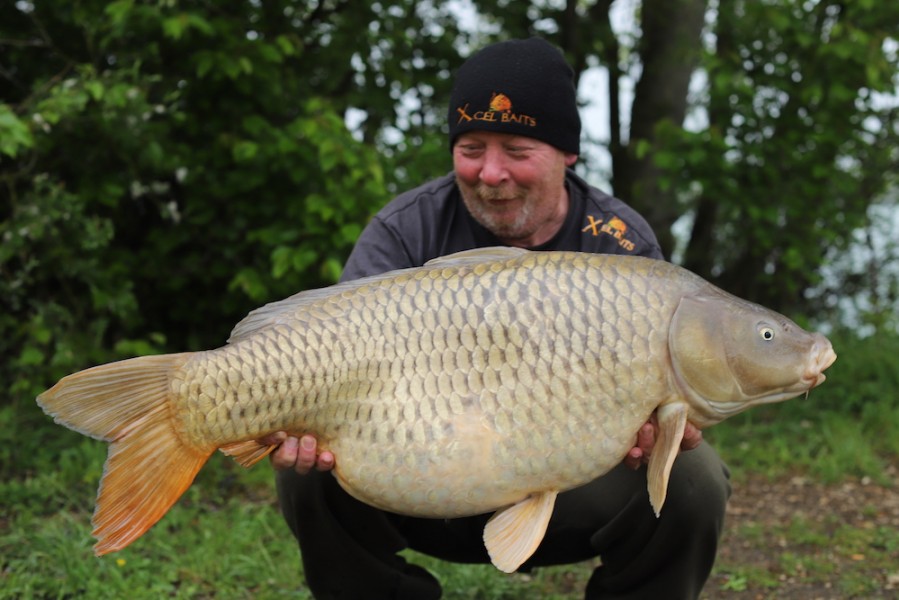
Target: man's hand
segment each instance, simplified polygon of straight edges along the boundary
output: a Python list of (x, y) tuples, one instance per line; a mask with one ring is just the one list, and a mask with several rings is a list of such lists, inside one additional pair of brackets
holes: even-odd
[[(654, 412), (649, 421), (642, 426), (638, 433), (635, 445), (629, 452), (623, 461), (625, 465), (636, 470), (643, 464), (647, 464), (651, 455), (654, 446), (658, 428), (657, 416)], [(681, 444), (681, 451), (692, 450), (700, 445), (702, 441), (702, 432), (688, 421), (685, 427), (684, 434)]]
[(285, 432), (279, 431), (259, 439), (258, 442), (264, 445), (273, 445), (280, 444), (278, 448), (270, 454), (271, 464), (276, 470), (293, 469), (299, 474), (304, 475), (308, 473), (314, 468), (318, 471), (323, 472), (333, 469), (335, 462), (335, 456), (329, 451), (317, 453), (317, 442), (315, 437), (311, 435), (305, 435), (300, 438), (290, 436)]

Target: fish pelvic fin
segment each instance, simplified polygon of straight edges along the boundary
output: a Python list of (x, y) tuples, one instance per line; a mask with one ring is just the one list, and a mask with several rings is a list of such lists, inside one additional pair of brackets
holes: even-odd
[(247, 440), (228, 444), (220, 447), (219, 450), (226, 455), (231, 457), (240, 465), (247, 468), (251, 467), (267, 456), (279, 446), (275, 445), (267, 445), (261, 444), (255, 440)]
[(199, 448), (184, 442), (178, 431), (178, 422), (174, 419), (170, 376), (188, 359), (189, 353), (134, 358), (92, 368), (68, 376), (37, 398), (37, 402), (55, 421), (83, 434), (108, 442), (109, 446), (92, 521), (96, 543), (93, 549), (98, 556), (124, 548), (144, 533), (160, 519), (191, 484), (215, 448)]
[(507, 573), (514, 572), (534, 553), (544, 537), (554, 506), (558, 491), (553, 490), (534, 494), (512, 506), (496, 512), (486, 524), (483, 535), (485, 544), (493, 564), (500, 570)]
[(657, 412), (659, 427), (659, 433), (649, 460), (647, 478), (649, 496), (651, 504), (657, 517), (659, 516), (667, 495), (667, 490), (670, 474), (674, 461), (678, 454), (683, 437), (687, 419), (687, 408), (685, 404), (679, 403), (660, 406)]

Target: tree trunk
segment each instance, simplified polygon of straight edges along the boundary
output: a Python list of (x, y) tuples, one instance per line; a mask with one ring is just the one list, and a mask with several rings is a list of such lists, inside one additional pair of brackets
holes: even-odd
[[(644, 0), (642, 8), (642, 34), (639, 50), (642, 66), (642, 73), (636, 85), (630, 120), (630, 138), (626, 152), (614, 157), (614, 191), (617, 196), (627, 201), (645, 216), (656, 233), (666, 257), (670, 257), (675, 243), (670, 227), (681, 214), (675, 194), (659, 185), (662, 173), (653, 161), (657, 127), (662, 121), (682, 126), (688, 104), (688, 91), (690, 80), (700, 58), (702, 43), (701, 36), (707, 4), (707, 0)], [(649, 151), (636, 151), (642, 147)]]

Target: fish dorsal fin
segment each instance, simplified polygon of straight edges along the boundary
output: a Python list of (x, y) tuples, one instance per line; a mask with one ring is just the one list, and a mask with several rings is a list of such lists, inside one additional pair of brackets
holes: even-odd
[(466, 250), (435, 258), (429, 261), (424, 265), (427, 267), (453, 267), (477, 264), (488, 262), (513, 259), (530, 252), (524, 248), (496, 246)]
[(494, 514), (484, 528), (484, 542), (493, 563), (500, 570), (507, 573), (513, 572), (535, 552), (545, 534), (551, 516), (558, 491), (553, 490), (534, 494), (515, 504)]
[(658, 412), (659, 433), (649, 460), (647, 480), (650, 501), (657, 518), (665, 501), (670, 473), (673, 463), (679, 452), (684, 433), (687, 417), (687, 406), (682, 403), (673, 403), (659, 407)]
[[(293, 320), (298, 311), (330, 297), (335, 297), (373, 283), (393, 278), (417, 268), (399, 269), (322, 288), (303, 291), (282, 300), (269, 303), (252, 311), (234, 327), (227, 341), (232, 344), (262, 329)], [(425, 267), (438, 267), (445, 268), (471, 265), (498, 260), (507, 260), (528, 252), (523, 248), (503, 247), (492, 247), (464, 251), (433, 259), (426, 263)]]
[[(232, 344), (260, 330), (277, 324), (291, 321), (299, 309), (313, 304), (321, 300), (340, 292), (334, 289), (345, 284), (300, 292), (282, 300), (269, 303), (252, 311), (233, 328), (227, 342)], [(362, 280), (352, 282), (357, 288)]]
[(297, 312), (304, 308), (331, 297), (336, 297), (346, 292), (350, 292), (369, 284), (395, 277), (411, 269), (399, 269), (381, 274), (341, 283), (326, 287), (303, 291), (281, 300), (269, 303), (252, 311), (234, 327), (227, 341), (232, 344), (262, 329), (282, 323), (289, 322), (294, 319)]

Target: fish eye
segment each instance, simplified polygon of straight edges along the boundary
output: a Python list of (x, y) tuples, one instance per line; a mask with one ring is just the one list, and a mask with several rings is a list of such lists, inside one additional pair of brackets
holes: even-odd
[(758, 331), (760, 336), (763, 340), (768, 341), (775, 339), (775, 333), (774, 329), (768, 326), (761, 326)]

